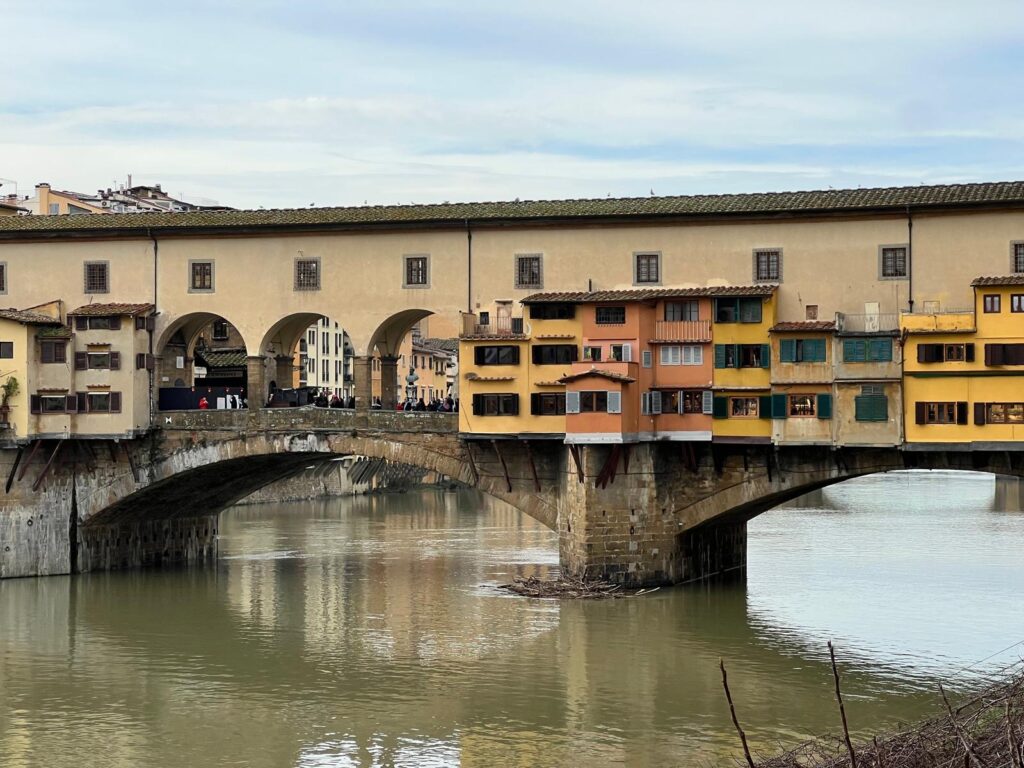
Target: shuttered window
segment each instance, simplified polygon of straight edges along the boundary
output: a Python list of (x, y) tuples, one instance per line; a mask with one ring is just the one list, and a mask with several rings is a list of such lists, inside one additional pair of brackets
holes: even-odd
[(763, 316), (763, 300), (758, 297), (736, 298), (723, 298), (715, 298), (714, 312), (716, 323), (761, 323)]
[(1024, 365), (1024, 344), (985, 344), (985, 366), (1020, 365)]
[(474, 350), (474, 360), (476, 365), (517, 365), (519, 362), (519, 347), (515, 345), (489, 345), (487, 346), (477, 346)]
[(720, 345), (715, 345), (715, 368), (770, 368), (770, 345)]
[(564, 415), (566, 412), (566, 393), (533, 393), (531, 396), (531, 415)]
[(67, 343), (62, 340), (60, 341), (42, 341), (40, 349), (41, 358), (41, 362), (45, 364), (58, 363), (67, 363)]
[(780, 361), (793, 363), (808, 362), (826, 362), (826, 339), (780, 339)]
[(880, 339), (844, 339), (843, 344), (843, 362), (888, 362), (892, 361), (893, 343), (891, 338), (882, 338)]
[(473, 415), (480, 416), (493, 416), (518, 415), (519, 409), (518, 394), (510, 393), (490, 393), (473, 395)]
[(867, 422), (888, 421), (888, 414), (887, 410), (888, 400), (881, 385), (864, 385), (861, 389), (861, 393), (854, 398), (855, 408), (855, 420)]
[(541, 344), (532, 346), (532, 355), (533, 363), (538, 365), (567, 364), (574, 362), (578, 359), (579, 349), (576, 345), (552, 344)]
[(968, 403), (960, 400), (959, 402), (915, 402), (915, 424), (967, 424)]

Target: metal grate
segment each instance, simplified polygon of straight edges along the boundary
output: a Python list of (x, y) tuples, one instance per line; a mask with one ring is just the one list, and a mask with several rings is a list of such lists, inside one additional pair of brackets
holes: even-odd
[(318, 259), (298, 259), (295, 263), (295, 290), (320, 290), (320, 264)]
[(88, 294), (93, 293), (105, 293), (109, 292), (109, 279), (108, 264), (104, 262), (87, 262), (84, 267), (84, 292)]

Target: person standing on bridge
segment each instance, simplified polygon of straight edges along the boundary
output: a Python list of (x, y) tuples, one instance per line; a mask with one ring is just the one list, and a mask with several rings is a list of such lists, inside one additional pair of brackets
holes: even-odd
[(205, 410), (209, 409), (209, 403), (205, 396), (202, 396), (199, 401), (198, 406), (199, 410)]

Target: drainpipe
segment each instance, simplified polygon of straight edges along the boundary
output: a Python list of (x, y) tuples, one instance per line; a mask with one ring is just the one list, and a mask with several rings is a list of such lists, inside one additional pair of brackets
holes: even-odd
[(465, 221), (467, 239), (467, 313), (473, 313), (472, 290), (472, 234), (471, 225), (468, 217)]
[[(149, 377), (149, 405), (151, 425), (155, 422), (155, 406), (154, 393), (156, 382), (156, 370), (154, 342), (155, 325), (152, 331), (147, 326), (149, 358), (154, 360), (152, 368), (148, 371)], [(154, 317), (158, 314), (158, 241), (151, 229), (147, 228), (147, 232), (153, 244), (153, 295)]]
[(907, 209), (908, 243), (907, 256), (908, 284), (908, 308), (910, 313), (913, 313), (914, 306), (913, 291), (913, 221), (910, 207), (908, 204)]

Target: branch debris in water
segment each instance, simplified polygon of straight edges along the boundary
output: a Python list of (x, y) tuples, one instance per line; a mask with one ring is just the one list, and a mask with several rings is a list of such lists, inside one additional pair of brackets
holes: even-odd
[(619, 584), (596, 580), (586, 580), (564, 577), (553, 580), (534, 577), (515, 577), (512, 583), (499, 585), (499, 588), (527, 597), (558, 599), (608, 599), (643, 595), (657, 591), (659, 588), (633, 590), (625, 589)]

